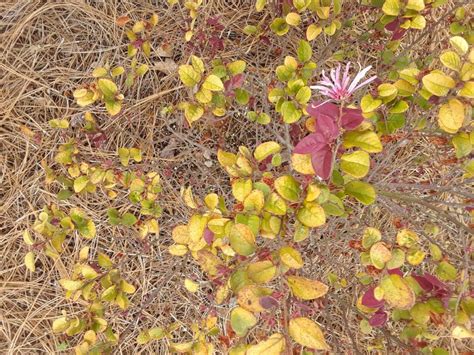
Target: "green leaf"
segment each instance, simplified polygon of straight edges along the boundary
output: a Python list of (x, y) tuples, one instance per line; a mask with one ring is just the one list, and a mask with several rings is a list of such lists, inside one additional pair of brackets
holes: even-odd
[(346, 153), (341, 156), (341, 161), (340, 166), (343, 172), (352, 176), (356, 178), (361, 178), (367, 175), (369, 171), (370, 167), (370, 158), (369, 154), (364, 151), (356, 151), (352, 153)]
[(179, 67), (178, 72), (180, 79), (183, 83), (184, 85), (188, 87), (192, 87), (199, 83), (201, 79), (201, 74), (194, 69), (192, 65), (182, 65), (180, 66)]
[(286, 34), (289, 30), (290, 27), (289, 26), (283, 18), (275, 18), (272, 23), (271, 22), (270, 28), (274, 33), (280, 36), (282, 36)]
[(123, 225), (127, 226), (131, 226), (135, 224), (138, 220), (132, 213), (126, 212), (122, 217), (121, 221)]
[(438, 265), (435, 270), (436, 275), (442, 280), (447, 281), (452, 281), (456, 280), (457, 275), (457, 271), (456, 268), (446, 261), (441, 261)]
[(312, 50), (311, 46), (308, 42), (304, 40), (300, 40), (299, 43), (297, 51), (298, 59), (303, 63), (307, 62), (311, 59), (312, 55)]
[(253, 314), (253, 313), (241, 307), (235, 307), (231, 312), (231, 316), (230, 316), (232, 328), (239, 337), (242, 337), (246, 335), (249, 329), (253, 327), (257, 322), (257, 318)]
[(376, 196), (376, 192), (374, 188), (371, 184), (365, 182), (359, 181), (352, 181), (345, 185), (345, 193), (355, 198), (360, 202), (365, 205), (369, 205), (375, 202)]
[(296, 202), (299, 200), (301, 191), (300, 184), (296, 179), (289, 175), (285, 175), (280, 177), (275, 180), (274, 185), (277, 192), (284, 198), (289, 201)]

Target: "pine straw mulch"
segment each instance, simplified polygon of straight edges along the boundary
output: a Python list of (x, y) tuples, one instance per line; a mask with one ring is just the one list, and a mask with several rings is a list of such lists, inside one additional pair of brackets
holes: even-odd
[[(182, 101), (185, 95), (175, 71), (168, 73), (161, 71), (166, 59), (182, 65), (192, 52), (183, 39), (188, 14), (184, 7), (153, 6), (141, 1), (25, 1), (0, 3), (0, 254), (2, 266), (0, 273), (0, 352), (12, 354), (53, 353), (64, 339), (51, 333), (51, 322), (65, 309), (70, 314), (82, 311), (79, 305), (65, 298), (57, 281), (68, 274), (79, 251), (88, 241), (70, 237), (63, 257), (56, 261), (40, 255), (34, 275), (24, 270), (23, 259), (26, 249), (21, 237), (23, 231), (31, 227), (43, 205), (54, 203), (56, 190), (46, 185), (41, 160), (51, 162), (58, 145), (75, 136), (80, 141), (81, 159), (97, 164), (115, 158), (117, 147), (140, 146), (145, 156), (141, 169), (158, 171), (163, 178), (161, 233), (146, 243), (140, 241), (130, 230), (111, 226), (106, 221), (107, 200), (100, 194), (72, 198), (60, 205), (81, 207), (97, 225), (97, 237), (92, 241), (91, 252), (104, 251), (111, 255), (122, 254), (120, 265), (125, 277), (138, 287), (127, 313), (117, 311), (110, 320), (121, 335), (117, 353), (168, 353), (164, 341), (138, 347), (135, 340), (139, 330), (176, 321), (183, 324), (174, 341), (189, 341), (191, 321), (200, 319), (212, 309), (227, 318), (229, 306), (212, 307), (211, 287), (192, 259), (172, 257), (167, 253), (171, 228), (189, 218), (190, 212), (180, 200), (179, 189), (184, 184), (192, 186), (197, 197), (213, 191), (230, 196), (228, 179), (217, 164), (215, 154), (217, 147), (235, 151), (240, 144), (252, 147), (265, 140), (284, 140), (285, 128), (276, 118), (266, 127), (257, 126), (245, 120), (244, 111), (231, 111), (225, 119), (205, 118), (191, 129), (186, 127), (181, 112), (165, 118), (160, 114), (162, 107)], [(464, 219), (462, 205), (468, 196), (457, 165), (447, 165), (447, 159), (454, 155), (448, 144), (434, 135), (415, 133), (408, 128), (385, 146), (384, 152), (376, 157), (370, 180), (381, 189), (430, 200), (435, 209), (382, 195), (378, 203), (368, 208), (353, 204), (354, 214), (348, 220), (333, 218), (301, 245), (301, 249), (307, 262), (306, 275), (324, 280), (330, 271), (348, 280), (348, 287), (330, 293), (323, 302), (317, 303), (314, 319), (321, 324), (334, 353), (366, 352), (369, 345), (384, 342), (388, 353), (395, 353), (406, 347), (390, 334), (394, 329), (365, 336), (358, 331), (359, 316), (353, 306), (361, 287), (354, 276), (360, 269), (357, 252), (348, 247), (349, 241), (358, 238), (363, 227), (370, 225), (381, 229), (386, 237), (392, 238), (401, 223), (422, 233), (425, 222), (439, 222), (442, 232), (436, 241), (449, 253), (451, 261), (462, 270), (471, 265), (463, 258), (469, 234), (455, 223)], [(153, 12), (158, 13), (160, 21), (153, 40), (153, 49), (165, 45), (172, 47), (172, 58), (163, 58), (155, 51), (149, 61), (151, 71), (126, 94), (123, 113), (112, 119), (99, 109), (93, 109), (107, 138), (99, 149), (92, 146), (89, 138), (73, 127), (64, 133), (49, 128), (48, 120), (55, 118), (81, 119), (84, 109), (74, 104), (71, 92), (81, 84), (88, 81), (92, 69), (107, 62), (126, 66), (126, 38), (115, 22), (118, 16), (127, 14), (134, 19), (146, 18)], [(270, 44), (243, 35), (241, 30), (246, 24), (270, 21), (273, 9), (256, 14), (251, 0), (216, 0), (206, 2), (200, 11), (198, 27), (211, 31), (206, 19), (218, 16), (225, 29), (220, 32), (226, 50), (217, 54), (225, 60), (244, 59), (248, 64), (248, 77), (256, 103), (261, 103), (270, 114), (272, 110), (265, 99), (267, 88), (274, 80), (274, 70), (286, 55), (294, 52), (297, 41), (305, 33), (294, 29), (284, 37), (269, 36)], [(350, 50), (354, 62), (373, 63), (379, 57), (375, 49), (359, 51), (356, 45), (343, 42), (346, 37), (356, 38), (365, 31), (365, 25), (373, 19), (368, 12), (357, 14), (355, 1), (346, 3), (344, 10), (357, 16), (354, 28), (333, 40), (323, 36), (314, 43), (314, 54), (320, 68), (331, 65), (330, 55), (337, 50)], [(422, 38), (412, 50), (413, 55), (432, 49), (440, 33), (439, 26)], [(187, 293), (182, 284), (186, 274), (202, 284), (198, 294)], [(413, 127), (417, 116), (433, 117), (433, 112), (416, 112), (409, 119), (408, 126)], [(249, 342), (269, 332), (263, 326), (249, 334)], [(447, 341), (445, 345), (453, 351), (467, 348), (459, 342)], [(210, 47), (206, 46), (194, 52), (206, 59), (210, 58)]]

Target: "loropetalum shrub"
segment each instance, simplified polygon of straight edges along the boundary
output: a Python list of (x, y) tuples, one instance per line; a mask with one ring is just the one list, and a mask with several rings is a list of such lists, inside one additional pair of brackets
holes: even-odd
[[(288, 129), (305, 117), (307, 133), (290, 152), (282, 152), (281, 144), (271, 140), (257, 145), (253, 152), (244, 145), (235, 152), (217, 150), (217, 159), (230, 179), (231, 200), (212, 192), (200, 199), (195, 197), (190, 187), (182, 189), (182, 198), (193, 214), (186, 223), (174, 227), (169, 252), (172, 256), (194, 259), (212, 285), (215, 304), (229, 308), (225, 349), (231, 354), (281, 354), (293, 348), (306, 354), (311, 349), (331, 351), (322, 328), (312, 319), (311, 305), (331, 291), (329, 285), (307, 276), (301, 246), (314, 229), (323, 227), (330, 218), (344, 218), (353, 213), (355, 204), (372, 205), (377, 197), (377, 181), (365, 182), (373, 162), (371, 155), (383, 151), (382, 139), (407, 126), (419, 131), (430, 129), (438, 134), (447, 133), (464, 168), (463, 180), (474, 178), (474, 160), (470, 160), (474, 139), (471, 120), (473, 92), (474, 62), (472, 27), (462, 6), (456, 9), (449, 28), (451, 35), (440, 55), (413, 60), (406, 55), (396, 55), (409, 29), (424, 31), (430, 14), (445, 0), (407, 0), (363, 1), (361, 6), (371, 7), (377, 18), (372, 27), (378, 32), (389, 32), (390, 39), (381, 55), (383, 65), (372, 77), (370, 65), (353, 73), (356, 64), (343, 60), (340, 52), (333, 54), (328, 75), (324, 71), (316, 78), (314, 73), (320, 63), (315, 62), (311, 43), (323, 32), (330, 37), (352, 27), (352, 20), (345, 20), (341, 1), (321, 0), (283, 0), (269, 23), (249, 24), (242, 30), (244, 34), (264, 36), (271, 31), (280, 37), (301, 27), (306, 29), (306, 38), (295, 43), (296, 57), (286, 55), (282, 64), (270, 70), (276, 74), (268, 89), (268, 100)], [(351, 247), (359, 251), (362, 271), (357, 274), (361, 289), (355, 308), (359, 310), (360, 330), (363, 334), (391, 326), (403, 344), (409, 344), (428, 354), (446, 354), (447, 350), (437, 345), (445, 336), (461, 339), (474, 337), (470, 329), (474, 306), (464, 270), (458, 270), (435, 242), (425, 248), (417, 233), (407, 228), (400, 228), (396, 235), (383, 237), (379, 230), (369, 227)], [(33, 273), (39, 252), (57, 260), (67, 251), (65, 239), (77, 234), (88, 241), (96, 236), (95, 223), (78, 207), (61, 207), (61, 201), (85, 198), (90, 194), (104, 193), (111, 205), (106, 212), (108, 222), (117, 228), (132, 228), (142, 238), (159, 232), (158, 218), (162, 215), (158, 199), (161, 192), (160, 177), (157, 172), (145, 172), (138, 166), (143, 160), (141, 150), (135, 147), (117, 147), (117, 162), (91, 163), (83, 159), (77, 137), (59, 145), (52, 164), (42, 161), (48, 187), (56, 192), (57, 202), (44, 207), (31, 228), (22, 233), (28, 249), (24, 264)], [(135, 287), (122, 278), (118, 265), (99, 250), (94, 261), (87, 246), (80, 250), (78, 262), (67, 277), (59, 280), (67, 298), (84, 306), (83, 313), (64, 314), (52, 323), (53, 331), (69, 337), (79, 335), (80, 339), (75, 348), (77, 354), (109, 353), (120, 338), (109, 323), (109, 313), (117, 308), (124, 310), (131, 306), (127, 295), (135, 294)], [(215, 59), (207, 63), (196, 55), (191, 55), (179, 67), (177, 74), (189, 99), (177, 104), (189, 126), (207, 114), (223, 118), (235, 104), (253, 107), (246, 115), (250, 121), (265, 125), (273, 121), (268, 108), (256, 107), (251, 93), (245, 89), (246, 62), (242, 60)], [(138, 59), (150, 60), (152, 32), (158, 23), (158, 16), (154, 14), (147, 20), (132, 21), (128, 16), (120, 16), (116, 22), (125, 29), (130, 66), (104, 64), (93, 71), (94, 81), (75, 90), (73, 96), (79, 106), (85, 107), (101, 101), (110, 117), (121, 113), (123, 98), (121, 83), (127, 90), (149, 70), (148, 64), (139, 64)], [(175, 342), (173, 333), (181, 326), (176, 323), (141, 330), (136, 340), (139, 345), (165, 339), (171, 350), (180, 353), (213, 354), (223, 320), (210, 313), (191, 325), (192, 338), (185, 342)], [(95, 117), (88, 110), (84, 115), (81, 133), (92, 137), (92, 145), (99, 148), (104, 136)], [(202, 0), (183, 1), (191, 20), (183, 37), (187, 43), (193, 38)], [(264, 324), (269, 331), (265, 339), (248, 343), (246, 337), (253, 329)], [(63, 118), (50, 120), (49, 125), (65, 134), (74, 122)], [(437, 112), (437, 125), (422, 116), (409, 123), (410, 112)], [(197, 292), (200, 286), (191, 274), (182, 281), (189, 292)], [(328, 274), (331, 287), (345, 287), (347, 281), (334, 282), (336, 275)], [(256, 12), (265, 10), (266, 0), (256, 0)], [(119, 197), (126, 197), (126, 206), (112, 204)], [(178, 5), (179, 0), (167, 0), (170, 6)], [(426, 232), (436, 237), (436, 227)]]
[(114, 265), (111, 259), (103, 253), (98, 253), (96, 261), (89, 261), (89, 247), (83, 247), (79, 253), (79, 262), (74, 265), (71, 278), (58, 280), (65, 293), (65, 297), (81, 303), (84, 307), (83, 312), (69, 315), (64, 311), (62, 316), (53, 321), (52, 328), (54, 333), (63, 333), (69, 336), (81, 334), (83, 339), (75, 348), (75, 354), (101, 354), (110, 352), (112, 347), (119, 340), (119, 334), (114, 332), (107, 319), (110, 315), (110, 308), (117, 306), (124, 311), (129, 305), (129, 300), (127, 295), (135, 293), (135, 287), (121, 277), (120, 272)]
[[(429, 353), (434, 348), (436, 354), (448, 354), (447, 350), (436, 347), (436, 341), (450, 334), (456, 337), (463, 337), (470, 334), (470, 319), (474, 313), (474, 299), (468, 294), (462, 292), (454, 283), (458, 273), (457, 269), (443, 258), (442, 250), (434, 244), (430, 244), (430, 257), (435, 265), (433, 274), (419, 269), (427, 254), (421, 247), (418, 234), (408, 229), (400, 229), (395, 237), (396, 243), (383, 240), (379, 230), (368, 227), (364, 232), (361, 239), (352, 246), (361, 251), (360, 261), (368, 270), (357, 275), (360, 282), (368, 287), (357, 301), (357, 307), (370, 318), (361, 320), (361, 331), (369, 334), (372, 327), (383, 327), (387, 322), (403, 324), (399, 335), (402, 340), (422, 347)], [(425, 347), (430, 342), (430, 347)]]

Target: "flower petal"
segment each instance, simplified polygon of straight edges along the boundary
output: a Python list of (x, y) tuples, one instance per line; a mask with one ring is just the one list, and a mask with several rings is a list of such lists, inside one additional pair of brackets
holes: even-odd
[(362, 70), (356, 75), (354, 79), (351, 83), (348, 89), (349, 93), (352, 93), (358, 84), (366, 74), (372, 67), (373, 66), (368, 66)]

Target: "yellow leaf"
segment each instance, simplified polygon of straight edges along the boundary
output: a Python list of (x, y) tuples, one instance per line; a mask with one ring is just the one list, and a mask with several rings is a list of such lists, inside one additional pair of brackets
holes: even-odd
[(23, 233), (23, 240), (25, 244), (30, 246), (34, 244), (34, 240), (31, 235), (29, 231), (27, 230), (26, 229)]
[(422, 77), (423, 86), (432, 94), (438, 96), (446, 96), (450, 89), (454, 88), (456, 83), (452, 78), (439, 71), (434, 71)]
[(254, 151), (254, 156), (257, 161), (260, 162), (262, 161), (271, 155), (273, 155), (280, 152), (281, 150), (281, 146), (277, 143), (273, 141), (270, 141), (259, 144)]
[(364, 151), (356, 151), (352, 153), (346, 153), (341, 156), (341, 160), (340, 165), (342, 171), (356, 178), (362, 178), (368, 174), (370, 167), (370, 157), (368, 153)]
[(66, 317), (61, 317), (53, 321), (52, 328), (53, 332), (55, 333), (59, 333), (63, 332), (68, 328), (70, 323), (67, 319)]
[(289, 333), (292, 338), (299, 344), (306, 347), (313, 349), (320, 350), (329, 350), (329, 347), (325, 341), (323, 333), (320, 328), (315, 322), (308, 318), (304, 317), (299, 317), (290, 320), (289, 325)]
[(193, 66), (189, 65), (180, 65), (178, 69), (178, 73), (180, 78), (184, 85), (189, 86), (187, 87), (192, 87), (198, 83), (201, 79), (201, 74), (194, 69)]
[(186, 278), (184, 281), (184, 285), (187, 290), (192, 293), (196, 293), (199, 289), (199, 284), (195, 282), (190, 279)]
[(74, 280), (62, 279), (60, 280), (59, 281), (60, 284), (65, 290), (70, 291), (75, 291), (79, 289), (83, 286), (83, 282), (78, 280)]
[(295, 27), (299, 25), (301, 21), (301, 18), (299, 14), (294, 12), (291, 12), (287, 14), (285, 20), (287, 24), (291, 26), (295, 26)]
[(474, 333), (470, 330), (463, 326), (462, 326), (459, 325), (454, 327), (451, 334), (455, 339), (459, 339), (474, 338)]
[(291, 268), (298, 269), (302, 268), (304, 263), (300, 253), (295, 249), (289, 246), (284, 246), (286, 247), (282, 247), (279, 251), (279, 255), (282, 262), (287, 266)]
[(224, 86), (220, 78), (213, 74), (210, 74), (205, 80), (202, 85), (202, 88), (212, 91), (222, 91), (224, 90)]
[(378, 243), (373, 244), (371, 248), (370, 249), (370, 258), (373, 265), (378, 269), (383, 269), (386, 263), (392, 258), (392, 254), (389, 249), (385, 246), (385, 244), (381, 242), (376, 242)]
[(259, 342), (258, 344), (249, 346), (245, 354), (248, 355), (278, 355), (282, 354), (285, 349), (285, 339), (283, 335), (278, 333), (274, 333), (276, 334), (271, 335), (267, 340)]
[(247, 273), (250, 278), (255, 282), (259, 284), (263, 284), (269, 282), (275, 276), (276, 272), (276, 268), (271, 261), (267, 260), (255, 262), (248, 265), (247, 269)]
[(254, 211), (258, 213), (263, 209), (264, 205), (264, 195), (262, 191), (254, 189), (245, 199), (244, 202), (244, 207), (245, 211)]
[(106, 76), (108, 72), (107, 71), (106, 69), (102, 67), (97, 67), (99, 68), (95, 68), (92, 74), (92, 76), (98, 78)]
[(466, 54), (469, 48), (469, 44), (468, 43), (463, 37), (459, 36), (455, 36), (450, 38), (450, 43), (457, 52), (462, 55)]
[(447, 103), (443, 104), (440, 108), (438, 118), (438, 123), (441, 129), (449, 133), (456, 133), (463, 125), (465, 117), (465, 108), (463, 103), (457, 99), (450, 99)]
[(172, 231), (172, 238), (175, 242), (175, 243), (184, 245), (188, 243), (190, 238), (189, 237), (188, 226), (186, 225), (177, 225)]
[(182, 256), (186, 254), (188, 250), (187, 246), (186, 245), (174, 244), (170, 246), (169, 246), (168, 250), (171, 255), (178, 256)]
[(312, 167), (311, 156), (308, 154), (292, 154), (291, 158), (292, 164), (293, 169), (298, 172), (305, 175), (314, 175), (315, 173), (313, 166)]
[(27, 253), (24, 258), (24, 263), (28, 270), (29, 270), (32, 272), (36, 271), (35, 270), (35, 254), (31, 251)]
[(407, 283), (403, 278), (396, 274), (392, 274), (384, 277), (381, 281), (379, 286), (383, 291), (383, 297), (389, 306), (400, 309), (410, 309), (415, 302), (415, 295), (413, 291)]
[(392, 16), (397, 16), (399, 15), (401, 6), (399, 0), (385, 0), (385, 1), (382, 7), (382, 11), (387, 15)]
[(309, 279), (303, 277), (290, 275), (287, 278), (288, 283), (293, 294), (297, 297), (304, 300), (310, 300), (322, 297), (328, 292), (328, 286), (318, 281)]

